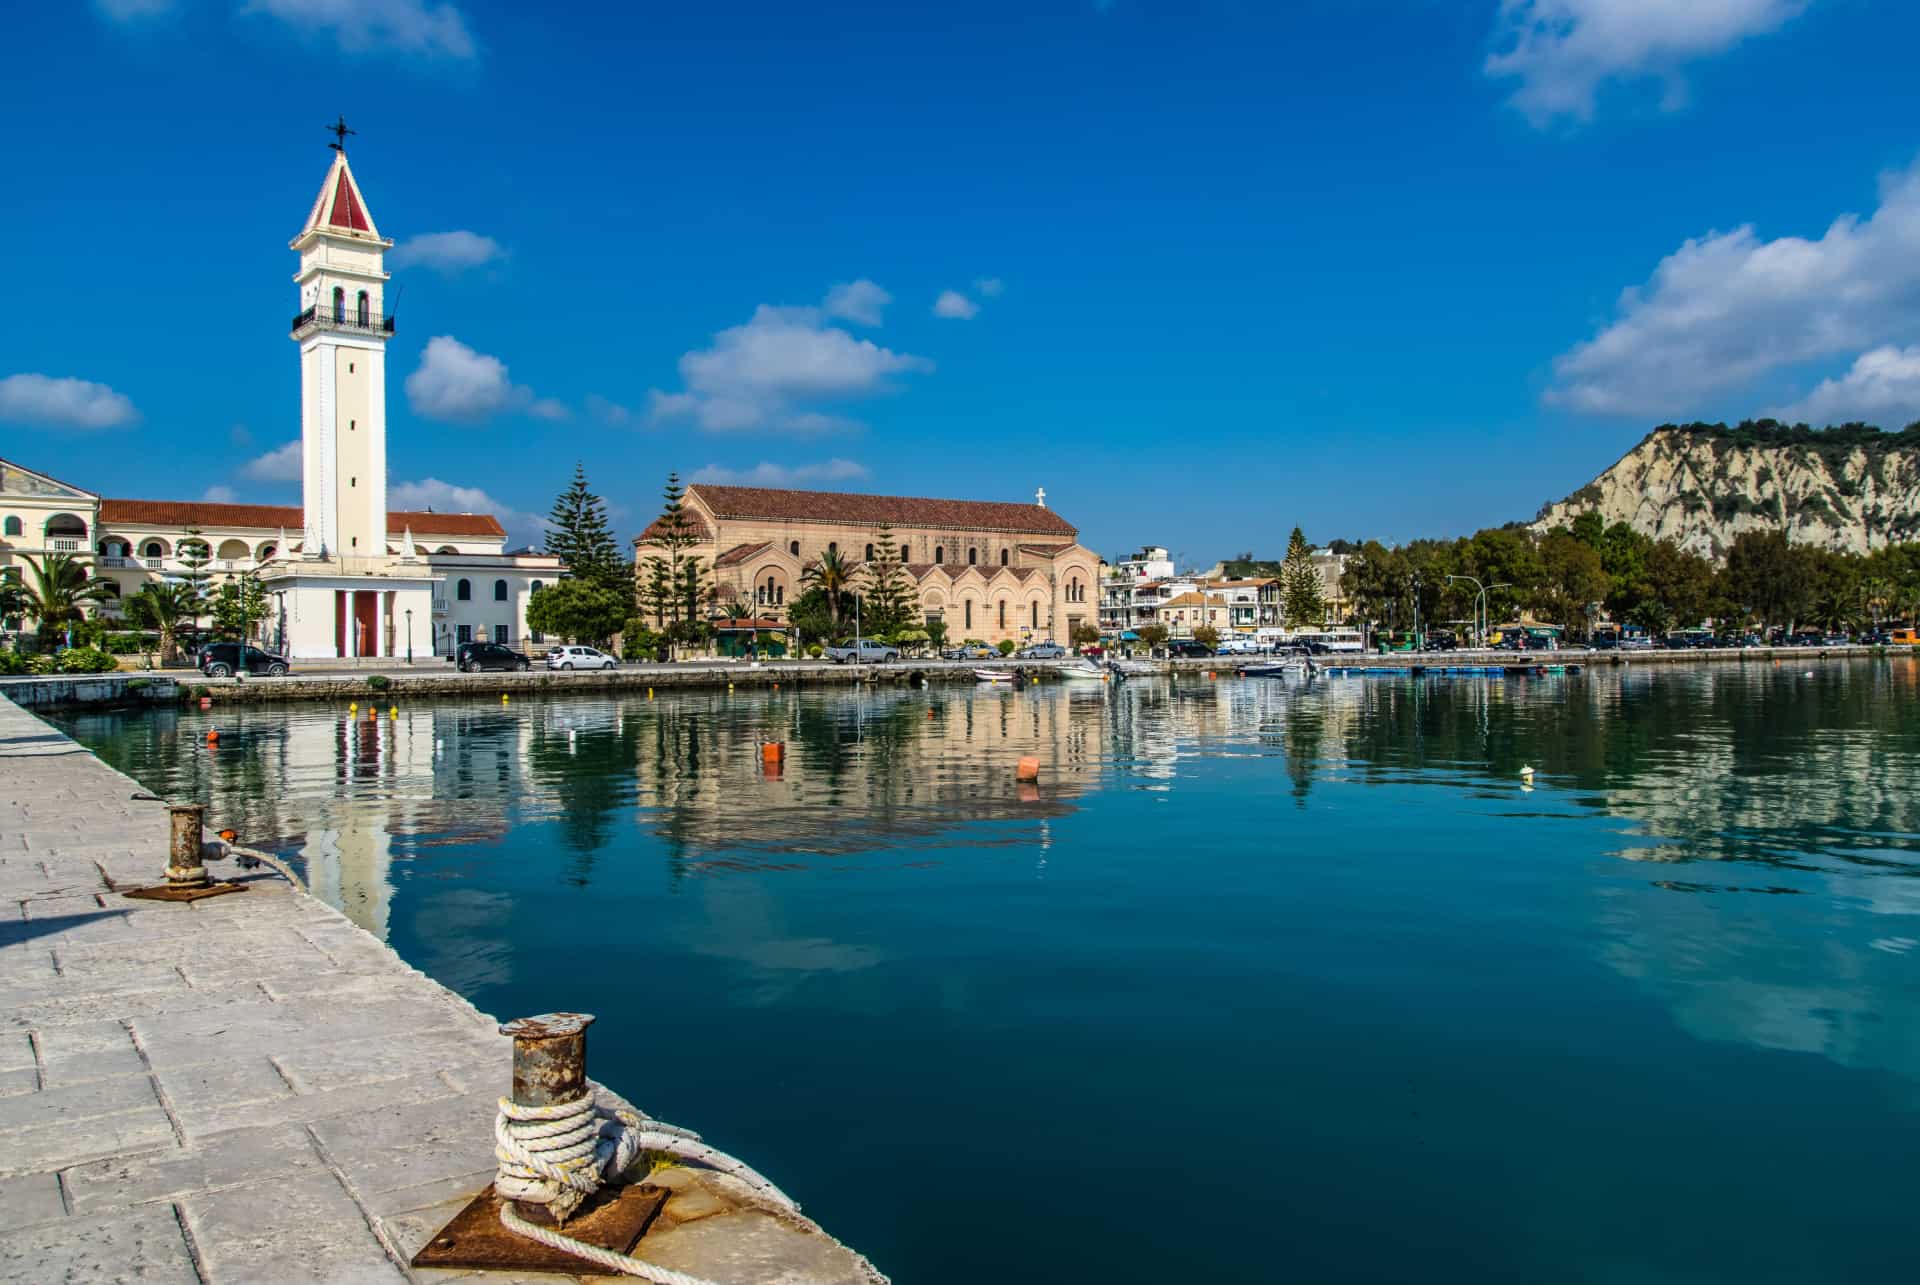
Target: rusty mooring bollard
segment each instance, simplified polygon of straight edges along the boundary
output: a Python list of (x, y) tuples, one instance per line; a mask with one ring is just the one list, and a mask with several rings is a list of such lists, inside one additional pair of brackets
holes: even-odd
[[(594, 1015), (563, 1012), (517, 1019), (501, 1026), (499, 1031), (513, 1039), (511, 1100), (518, 1106), (543, 1107), (574, 1101), (588, 1094), (586, 1071), (586, 1028), (595, 1020)], [(515, 1201), (515, 1211), (527, 1220), (548, 1223), (554, 1221), (545, 1205)]]
[(185, 889), (207, 887), (210, 881), (203, 859), (204, 806), (196, 804), (184, 805), (170, 805), (170, 837), (168, 866), (166, 871), (169, 887)]

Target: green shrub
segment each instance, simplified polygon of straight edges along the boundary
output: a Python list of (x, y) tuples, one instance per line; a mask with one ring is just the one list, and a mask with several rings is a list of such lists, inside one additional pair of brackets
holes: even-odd
[(1008, 656), (1016, 649), (1015, 643), (1009, 639), (1004, 639), (996, 646), (1003, 657)]
[(118, 660), (106, 651), (93, 647), (74, 647), (60, 653), (55, 657), (48, 658), (54, 661), (53, 668), (61, 673), (98, 673), (118, 671)]
[(143, 678), (134, 678), (128, 680), (125, 685), (125, 690), (130, 693), (135, 692), (142, 691), (150, 685), (150, 680)]
[(807, 645), (806, 652), (807, 656), (812, 659), (820, 659), (824, 653), (824, 647), (818, 642)]
[(205, 685), (196, 685), (191, 690), (191, 696), (196, 699), (211, 697), (211, 688)]
[(27, 672), (27, 664), (26, 657), (14, 651), (0, 652), (0, 675), (19, 675)]
[(25, 672), (34, 675), (43, 675), (55, 672), (56, 666), (56, 659), (54, 655), (49, 653), (38, 653), (26, 658)]
[(391, 679), (384, 675), (375, 674), (367, 677), (366, 684), (373, 692), (385, 692), (391, 685)]

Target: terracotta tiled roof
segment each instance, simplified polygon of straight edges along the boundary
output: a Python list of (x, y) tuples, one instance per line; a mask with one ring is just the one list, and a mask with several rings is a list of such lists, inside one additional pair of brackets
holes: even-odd
[[(715, 538), (712, 530), (699, 514), (689, 510), (683, 510), (683, 515), (688, 532), (700, 541), (710, 541)], [(656, 519), (636, 537), (635, 544), (649, 543), (659, 532), (661, 525), (660, 520)]]
[(717, 517), (819, 522), (864, 526), (888, 525), (1010, 532), (1075, 537), (1078, 530), (1052, 510), (1033, 504), (856, 494), (717, 485), (697, 483), (689, 487)]
[[(100, 501), (99, 523), (106, 526), (121, 524), (194, 527), (243, 527), (270, 531), (304, 529), (304, 511), (298, 506), (210, 503), (206, 502), (105, 499)], [(388, 516), (389, 536), (399, 536), (410, 526), (416, 536), (427, 535), (504, 540), (505, 530), (491, 514), (461, 514), (389, 510)]]
[(718, 556), (714, 561), (715, 568), (721, 568), (736, 566), (772, 547), (771, 542), (764, 542), (738, 545)]

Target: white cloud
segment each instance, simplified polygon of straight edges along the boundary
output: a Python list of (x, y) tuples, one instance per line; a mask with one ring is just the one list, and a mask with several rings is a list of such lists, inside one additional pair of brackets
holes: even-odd
[(1852, 422), (1869, 422), (1896, 429), (1920, 419), (1920, 345), (1903, 348), (1889, 345), (1876, 348), (1859, 356), (1842, 377), (1826, 379), (1801, 400), (1774, 413), (1775, 418), (1818, 425)]
[(562, 421), (570, 418), (572, 412), (564, 403), (552, 398), (537, 398), (528, 408), (528, 414), (536, 418), (551, 421)]
[(991, 298), (1000, 296), (1004, 289), (1004, 282), (999, 278), (981, 278), (974, 281), (974, 288), (982, 297)]
[(296, 439), (249, 461), (241, 469), (241, 475), (252, 480), (281, 482), (302, 480), (303, 472), (302, 441)]
[(858, 462), (841, 458), (834, 458), (817, 463), (791, 466), (764, 461), (748, 469), (729, 468), (711, 464), (695, 472), (690, 480), (696, 482), (781, 488), (807, 487), (828, 483), (853, 481), (868, 478), (869, 470)]
[(1751, 225), (1688, 240), (1660, 263), (1647, 283), (1621, 292), (1617, 320), (1558, 358), (1547, 400), (1588, 414), (1674, 416), (1702, 411), (1708, 395), (1748, 386), (1757, 378), (1796, 364), (1854, 353), (1911, 336), (1920, 320), (1920, 165), (1882, 180), (1880, 207), (1868, 218), (1843, 214), (1816, 241), (1792, 236), (1763, 241)]
[(245, 0), (241, 13), (268, 15), (306, 33), (330, 35), (342, 50), (355, 53), (392, 52), (462, 59), (476, 57), (477, 49), (462, 12), (450, 3), (432, 3), (428, 0)]
[(235, 503), (237, 499), (236, 494), (231, 487), (216, 484), (206, 488), (201, 498), (205, 502), (211, 503), (228, 504)]
[(173, 11), (176, 6), (176, 0), (94, 0), (95, 8), (106, 17), (116, 22), (130, 22), (164, 15)]
[(476, 422), (504, 412), (522, 411), (547, 419), (564, 417), (566, 409), (550, 399), (536, 400), (531, 389), (510, 382), (507, 366), (496, 357), (478, 352), (450, 336), (437, 336), (429, 340), (417, 369), (406, 378), (405, 389), (413, 411), (428, 418), (457, 422)]
[(1685, 64), (1724, 52), (1749, 37), (1771, 33), (1804, 11), (1811, 0), (1501, 0), (1494, 51), (1486, 59), (1485, 70), (1493, 78), (1519, 80), (1510, 103), (1540, 127), (1560, 118), (1592, 119), (1597, 89), (1609, 81), (1655, 79), (1664, 83), (1663, 105), (1671, 109), (1684, 102), (1684, 85), (1678, 73)]
[(941, 292), (933, 306), (933, 315), (941, 318), (969, 320), (979, 313), (979, 306), (963, 294), (949, 289)]
[(540, 544), (547, 526), (545, 515), (518, 510), (497, 500), (483, 489), (461, 486), (430, 477), (422, 480), (402, 482), (389, 488), (388, 504), (389, 510), (457, 513), (492, 514), (508, 532), (508, 548)]
[(52, 377), (36, 373), (19, 373), (0, 380), (0, 420), (67, 428), (98, 429), (128, 425), (139, 418), (131, 400), (106, 385), (71, 377)]
[(803, 403), (860, 399), (892, 390), (891, 376), (933, 370), (932, 361), (884, 348), (828, 324), (821, 308), (761, 306), (747, 323), (718, 332), (711, 347), (686, 352), (678, 364), (686, 389), (676, 394), (653, 389), (649, 395), (649, 418), (655, 422), (687, 418), (709, 431), (726, 431), (767, 428), (818, 432), (848, 426), (851, 422)]
[(419, 234), (400, 242), (386, 255), (389, 266), (399, 268), (424, 266), (448, 275), (505, 258), (505, 249), (495, 239), (467, 230)]
[(853, 282), (835, 285), (828, 291), (822, 306), (823, 312), (829, 317), (843, 318), (867, 326), (878, 326), (882, 324), (882, 313), (885, 306), (892, 302), (891, 294), (869, 279), (862, 278)]
[(609, 425), (624, 426), (632, 422), (635, 414), (630, 407), (613, 401), (598, 394), (589, 394), (585, 400), (586, 411), (594, 418)]

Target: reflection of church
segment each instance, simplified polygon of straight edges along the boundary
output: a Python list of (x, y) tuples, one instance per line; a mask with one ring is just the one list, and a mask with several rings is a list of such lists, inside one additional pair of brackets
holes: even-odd
[(393, 243), (380, 235), (342, 147), (334, 158), (293, 248), (298, 254), (298, 311), (290, 324), (301, 362), (301, 506), (103, 498), (76, 485), (0, 460), (0, 574), (20, 574), (19, 554), (68, 553), (85, 559), (115, 594), (106, 614), (146, 582), (181, 578), (192, 569), (181, 545), (203, 547), (204, 573), (213, 583), (244, 574), (259, 577), (273, 610), (259, 637), (298, 659), (450, 654), (457, 642), (480, 638), (526, 646), (525, 604), (533, 589), (558, 577), (558, 560), (524, 551), (507, 553), (505, 530), (493, 515), (390, 510), (388, 502), (385, 350), (397, 327), (384, 302), (384, 253)]

